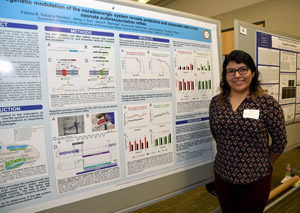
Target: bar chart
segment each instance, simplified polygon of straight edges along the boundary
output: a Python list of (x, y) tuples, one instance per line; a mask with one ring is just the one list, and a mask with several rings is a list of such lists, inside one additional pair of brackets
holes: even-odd
[(194, 68), (193, 64), (190, 64), (186, 66), (180, 66), (179, 65), (178, 70), (193, 70)]
[[(177, 109), (182, 108), (177, 112), (184, 112), (184, 109), (187, 109), (187, 107), (178, 107), (180, 106), (184, 106), (184, 102), (205, 101), (209, 99), (212, 95), (212, 77), (211, 56), (210, 52), (195, 50), (176, 49), (175, 54), (175, 67), (174, 65), (175, 73), (175, 83), (176, 91)], [(196, 106), (194, 109), (197, 110)]]
[(178, 89), (179, 91), (190, 90), (211, 90), (211, 80), (202, 80), (204, 81), (198, 80), (192, 81), (188, 81), (184, 79), (180, 80), (182, 81), (178, 81)]
[(170, 144), (172, 143), (171, 134), (170, 132), (170, 134), (159, 137), (155, 137), (153, 141), (154, 141), (154, 146), (160, 146)]
[(134, 151), (143, 150), (149, 148), (149, 143), (146, 136), (144, 138), (140, 138), (137, 140), (138, 139), (131, 140), (130, 139), (128, 143), (129, 149), (130, 152)]
[(198, 90), (211, 90), (212, 88), (211, 84), (211, 80), (202, 80), (204, 81), (199, 81), (197, 82), (197, 86)]
[(190, 71), (194, 70), (194, 56), (193, 58), (194, 52), (191, 50), (184, 50), (176, 49), (174, 55), (175, 53), (175, 70), (184, 70), (182, 71), (192, 70)]
[[(143, 173), (153, 169), (157, 166), (149, 164), (142, 169), (133, 171), (131, 165), (138, 161), (151, 161), (152, 158), (156, 158), (161, 155), (167, 155), (167, 153), (172, 153), (174, 148), (173, 146), (172, 113), (172, 103), (167, 101), (168, 102), (158, 102), (143, 104), (131, 104), (123, 106), (123, 115), (125, 155), (128, 163), (126, 163), (128, 175)], [(163, 167), (172, 162), (166, 162), (165, 165), (158, 165)]]
[(195, 82), (193, 81), (187, 81), (183, 79), (182, 80), (182, 81), (177, 82), (179, 83), (178, 86), (179, 91), (186, 90), (194, 90), (195, 88)]
[(208, 52), (204, 52), (196, 51), (194, 57), (195, 70), (202, 71), (211, 71), (210, 58), (210, 53)]
[(187, 70), (194, 71), (192, 70), (199, 71), (211, 71), (210, 57), (210, 53), (209, 52), (205, 52), (188, 50), (176, 50), (175, 53), (175, 70), (180, 70), (187, 71)]

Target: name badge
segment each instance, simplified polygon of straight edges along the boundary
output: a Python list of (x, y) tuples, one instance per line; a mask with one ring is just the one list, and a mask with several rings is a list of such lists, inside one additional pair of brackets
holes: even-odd
[(245, 109), (243, 113), (243, 118), (248, 118), (259, 119), (259, 110), (251, 109)]

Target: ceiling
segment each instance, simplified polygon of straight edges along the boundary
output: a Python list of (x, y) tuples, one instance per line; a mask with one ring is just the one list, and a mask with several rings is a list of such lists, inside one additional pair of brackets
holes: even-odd
[[(201, 14), (201, 16), (210, 17), (211, 17), (231, 11), (243, 8), (244, 7), (262, 2), (268, 0), (151, 0), (146, 4), (149, 4), (163, 7), (189, 13), (196, 14)], [(137, 0), (131, 0), (134, 1), (139, 1)]]

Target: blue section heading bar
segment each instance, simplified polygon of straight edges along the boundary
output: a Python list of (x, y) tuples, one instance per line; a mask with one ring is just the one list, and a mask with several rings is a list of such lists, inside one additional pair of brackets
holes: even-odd
[(119, 37), (122, 38), (130, 39), (143, 40), (149, 41), (162, 42), (168, 43), (171, 41), (168, 39), (164, 39), (151, 37), (145, 36), (130, 35), (124, 34), (120, 34)]
[(44, 107), (41, 105), (28, 105), (26, 106), (12, 106), (4, 107), (0, 107), (0, 113), (11, 112), (23, 111), (34, 110), (40, 110)]
[(209, 117), (202, 117), (204, 118), (199, 118), (186, 120), (178, 121), (177, 120), (176, 125), (187, 124), (188, 123), (192, 123), (204, 121), (209, 120)]
[(92, 35), (100, 36), (104, 36), (113, 37), (114, 35), (114, 33), (104, 32), (95, 31), (85, 30), (69, 28), (65, 28), (55, 27), (46, 26), (45, 29), (47, 31), (61, 32), (77, 34)]
[(36, 25), (22, 24), (18, 23), (6, 22), (1, 22), (0, 20), (0, 27), (15, 28), (22, 29), (26, 29), (37, 30), (38, 28), (38, 26)]

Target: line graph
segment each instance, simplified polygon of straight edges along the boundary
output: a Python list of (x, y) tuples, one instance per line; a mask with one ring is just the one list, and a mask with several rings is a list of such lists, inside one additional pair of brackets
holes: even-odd
[[(124, 48), (120, 50), (121, 73), (123, 84), (123, 90), (127, 91), (131, 88), (125, 83), (135, 81), (138, 86), (134, 90), (154, 90), (171, 89), (171, 80), (170, 57), (170, 52), (167, 51), (153, 50), (137, 49), (129, 48)], [(159, 82), (164, 82), (163, 85), (160, 85), (158, 80), (162, 80)]]
[(124, 57), (121, 62), (122, 68), (123, 69), (125, 74), (130, 74), (134, 76), (140, 76), (141, 74), (145, 74), (145, 66), (143, 60), (136, 57)]
[(143, 105), (125, 106), (124, 107), (123, 112), (124, 126), (126, 126), (128, 128), (145, 127), (150, 120), (149, 117), (149, 110), (148, 112), (149, 106), (147, 105), (141, 104)]
[(72, 143), (72, 149), (63, 150), (57, 150), (56, 157), (60, 159), (59, 164), (58, 162), (57, 167), (60, 171), (77, 170), (76, 174), (80, 174), (97, 170), (103, 169), (114, 166), (118, 165), (116, 158), (116, 143), (108, 141), (91, 145), (87, 144), (83, 141), (80, 142)]
[(150, 116), (150, 120), (153, 125), (168, 124), (170, 124), (172, 119), (172, 111), (171, 104), (169, 103), (153, 103), (151, 106)]
[(162, 76), (166, 76), (170, 75), (170, 66), (168, 62), (168, 61), (160, 59), (161, 58), (150, 58), (149, 65), (149, 70), (150, 70), (152, 74)]

